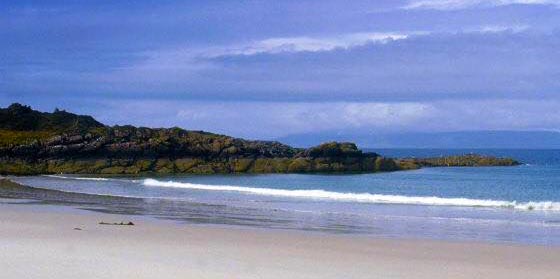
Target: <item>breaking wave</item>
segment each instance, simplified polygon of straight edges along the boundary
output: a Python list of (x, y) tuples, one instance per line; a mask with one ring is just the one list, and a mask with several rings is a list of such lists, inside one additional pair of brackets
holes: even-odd
[(96, 181), (109, 181), (112, 180), (108, 178), (90, 177), (86, 177), (70, 176), (52, 175), (45, 175), (43, 176), (49, 177), (63, 179), (83, 180)]
[(541, 202), (528, 202), (522, 203), (514, 201), (489, 200), (462, 198), (448, 198), (436, 197), (414, 196), (390, 195), (363, 193), (346, 193), (321, 190), (295, 190), (264, 188), (257, 188), (226, 185), (214, 185), (198, 184), (170, 181), (160, 181), (153, 179), (145, 179), (142, 185), (153, 187), (166, 187), (214, 191), (226, 191), (268, 196), (299, 198), (318, 199), (338, 201), (370, 203), (387, 204), (403, 204), (418, 205), (441, 206), (476, 207), (501, 208), (507, 208), (521, 210), (529, 210), (560, 211), (560, 202), (545, 201)]

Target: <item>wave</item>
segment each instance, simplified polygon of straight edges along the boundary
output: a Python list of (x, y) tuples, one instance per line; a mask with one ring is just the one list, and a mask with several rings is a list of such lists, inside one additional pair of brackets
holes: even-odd
[(63, 179), (83, 180), (96, 181), (109, 181), (112, 180), (108, 178), (92, 177), (84, 177), (70, 176), (52, 175), (45, 175), (43, 176), (49, 177)]
[(458, 198), (444, 198), (440, 197), (389, 195), (365, 193), (346, 193), (321, 190), (295, 190), (264, 188), (257, 188), (226, 185), (214, 185), (198, 184), (170, 181), (165, 182), (152, 179), (146, 179), (142, 182), (144, 186), (159, 187), (166, 187), (214, 191), (228, 191), (259, 195), (296, 198), (318, 199), (340, 201), (369, 203), (386, 204), (403, 204), (418, 205), (441, 206), (474, 207), (507, 208), (522, 210), (560, 211), (560, 202), (545, 201), (543, 202), (533, 202), (519, 203), (515, 201), (486, 200), (480, 199)]

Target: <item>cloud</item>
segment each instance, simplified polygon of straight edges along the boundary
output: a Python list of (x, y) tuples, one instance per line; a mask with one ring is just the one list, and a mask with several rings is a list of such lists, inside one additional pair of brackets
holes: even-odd
[(168, 127), (177, 126), (193, 130), (203, 130), (247, 138), (262, 139), (272, 139), (293, 134), (340, 131), (400, 132), (486, 130), (558, 130), (560, 126), (560, 113), (557, 109), (560, 104), (560, 100), (519, 100), (494, 99), (490, 100), (459, 100), (412, 102), (351, 102), (337, 101), (317, 103), (287, 102), (222, 102), (139, 100), (116, 101), (112, 100), (93, 101), (89, 106), (83, 107), (81, 113), (90, 113), (106, 124), (130, 124), (154, 127)]
[[(372, 36), (344, 35), (335, 38), (360, 38), (344, 40), (346, 48), (341, 47), (332, 49), (313, 47), (318, 51), (278, 51), (274, 47), (265, 52), (241, 52), (240, 44), (227, 44), (210, 48), (198, 47), (182, 47), (137, 53), (128, 64), (95, 72), (52, 69), (36, 70), (32, 73), (6, 72), (4, 88), (16, 83), (19, 91), (12, 93), (27, 92), (54, 94), (61, 92), (78, 92), (102, 97), (234, 101), (281, 101), (318, 102), (339, 100), (352, 101), (419, 101), (445, 99), (529, 98), (534, 99), (551, 97), (558, 98), (557, 92), (560, 88), (560, 71), (556, 64), (559, 59), (560, 36), (556, 33), (540, 33), (522, 26), (489, 25), (463, 29), (463, 32), (441, 33), (402, 32), (407, 38), (378, 43), (367, 43), (366, 39)], [(245, 45), (254, 46), (267, 39)]]
[(512, 5), (553, 5), (557, 6), (560, 5), (560, 1), (556, 0), (414, 0), (407, 2), (409, 3), (401, 8), (406, 9), (422, 9), (445, 10), (456, 10), (472, 8), (479, 7), (492, 7)]
[[(248, 54), (249, 53), (226, 52), (210, 57), (185, 58), (179, 55), (165, 60), (173, 63), (153, 64), (144, 68), (149, 70), (140, 82), (153, 80), (179, 86), (194, 94), (214, 95), (220, 98), (268, 100), (290, 99), (309, 100), (358, 99), (367, 101), (385, 99), (423, 100), (436, 98), (494, 98), (498, 97), (523, 98), (530, 96), (549, 96), (556, 93), (560, 86), (555, 76), (560, 75), (556, 62), (560, 58), (556, 50), (560, 45), (560, 40), (556, 33), (537, 34), (521, 31), (523, 27), (486, 26), (477, 31), (453, 33), (435, 33), (411, 35), (406, 38), (381, 44), (373, 43), (323, 51), (275, 52)], [(206, 65), (197, 71), (176, 71), (182, 65)], [(171, 68), (160, 73), (154, 70), (166, 66)], [(164, 78), (154, 80), (159, 74)], [(161, 63), (161, 59), (149, 63)]]
[(521, 25), (518, 24), (514, 25), (484, 25), (475, 27), (465, 28), (463, 32), (470, 33), (493, 33), (508, 32), (512, 32), (516, 33), (525, 31), (530, 28), (528, 25)]
[[(99, 97), (128, 98), (175, 99), (179, 100), (320, 102), (337, 100), (370, 102), (389, 101), (418, 101), (467, 98), (472, 99), (506, 98), (519, 99), (559, 98), (560, 82), (560, 70), (555, 62), (559, 60), (560, 37), (557, 32), (539, 32), (522, 25), (482, 25), (455, 32), (437, 32), (365, 33), (352, 33), (337, 36), (309, 37), (322, 44), (303, 42), (296, 39), (281, 39), (276, 37), (245, 43), (227, 43), (210, 47), (190, 46), (157, 49), (128, 54), (131, 58), (114, 67), (91, 71), (82, 69), (50, 67), (30, 72), (6, 71), (0, 89), (11, 94), (63, 96), (65, 92), (78, 92)], [(287, 42), (298, 47), (282, 48)], [(396, 40), (395, 33), (403, 37)], [(263, 44), (269, 41), (282, 43)]]
[[(343, 128), (368, 128), (389, 129), (406, 127), (411, 124), (420, 123), (430, 112), (430, 106), (418, 103), (394, 103), (372, 102), (365, 103), (343, 102), (309, 103), (295, 102), (230, 102), (220, 103), (199, 102), (179, 109), (176, 115), (178, 122), (187, 122), (197, 126), (204, 122), (207, 126), (214, 126), (216, 130), (226, 133), (241, 133), (241, 136), (255, 137), (256, 133), (268, 138), (272, 138), (290, 133), (300, 133), (308, 131), (325, 131)], [(244, 128), (235, 127), (234, 123), (244, 123)]]
[[(99, 82), (107, 84), (121, 83), (128, 80), (132, 80), (144, 90), (151, 91), (178, 80), (191, 81), (200, 78), (199, 73), (219, 70), (220, 66), (215, 63), (216, 59), (233, 56), (276, 55), (286, 53), (313, 52), (325, 52), (343, 49), (349, 49), (370, 44), (386, 44), (394, 41), (407, 39), (410, 34), (421, 34), (421, 31), (408, 34), (402, 33), (373, 33), (352, 33), (326, 37), (277, 37), (253, 41), (246, 43), (241, 43), (208, 47), (180, 47), (172, 49), (145, 51), (138, 53), (135, 57), (144, 57), (140, 62), (117, 67), (108, 72), (95, 75)], [(152, 85), (150, 81), (158, 80), (159, 85)], [(171, 90), (178, 90), (172, 86)], [(186, 86), (182, 82), (180, 86)], [(118, 86), (112, 88), (118, 89)]]
[(91, 102), (90, 111), (81, 111), (81, 113), (91, 113), (103, 122), (112, 125), (118, 125), (130, 124), (154, 127), (166, 127), (177, 126), (193, 130), (202, 130), (250, 138), (266, 138), (270, 139), (294, 133), (300, 133), (312, 131), (326, 131), (346, 128), (385, 129), (396, 129), (419, 125), (434, 113), (430, 104), (426, 104), (410, 102), (394, 103), (386, 102), (327, 102), (323, 103), (285, 102), (238, 102), (188, 101), (139, 100), (114, 101), (109, 100), (100, 100)]
[[(184, 67), (184, 64), (171, 63), (183, 60), (194, 60), (202, 58), (215, 58), (223, 56), (246, 55), (271, 54), (306, 52), (318, 52), (331, 51), (339, 49), (348, 49), (369, 44), (384, 44), (399, 40), (403, 40), (414, 34), (422, 34), (425, 32), (394, 33), (392, 32), (373, 32), (369, 33), (365, 32), (363, 33), (352, 33), (323, 37), (319, 36), (291, 37), (274, 37), (261, 40), (249, 41), (251, 42), (199, 48), (187, 47), (178, 48), (170, 50), (144, 52), (143, 54), (158, 63), (163, 64), (175, 64), (179, 67)], [(151, 67), (158, 66), (150, 64)]]
[(284, 52), (307, 52), (330, 51), (337, 49), (346, 49), (354, 47), (361, 46), (371, 43), (378, 43), (382, 44), (397, 40), (405, 39), (410, 35), (403, 33), (374, 33), (359, 33), (343, 34), (338, 36), (322, 37), (287, 37), (273, 38), (252, 42), (248, 44), (235, 46), (212, 51), (210, 55), (218, 56), (225, 55), (252, 55), (262, 53), (270, 53), (272, 54)]

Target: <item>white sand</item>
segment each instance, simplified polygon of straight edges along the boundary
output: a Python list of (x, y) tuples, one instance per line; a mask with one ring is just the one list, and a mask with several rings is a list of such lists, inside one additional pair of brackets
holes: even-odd
[[(330, 235), (311, 233), (219, 227), (181, 225), (167, 221), (160, 221), (143, 218), (95, 213), (63, 207), (0, 204), (0, 278), (224, 278), (509, 278), (560, 278), (560, 249), (535, 246), (514, 246), (473, 243), (453, 243), (419, 240), (390, 240), (365, 237)], [(136, 226), (99, 226), (98, 221), (117, 222), (132, 220)], [(81, 231), (72, 229), (80, 226)]]

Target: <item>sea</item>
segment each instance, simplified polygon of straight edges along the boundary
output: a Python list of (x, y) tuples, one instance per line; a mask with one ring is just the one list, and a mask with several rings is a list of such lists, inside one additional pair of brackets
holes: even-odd
[(10, 177), (14, 181), (27, 186), (20, 189), (0, 189), (0, 198), (22, 199), (27, 202), (68, 205), (88, 210), (117, 214), (130, 214), (171, 220), (184, 224), (231, 226), (247, 226), (264, 229), (297, 230), (333, 234), (352, 234), (387, 238), (443, 240), (554, 246), (560, 245), (560, 150), (479, 149), (370, 149), (387, 157), (431, 157), (474, 153), (479, 154), (515, 158), (523, 164), (515, 167), (444, 167), (382, 173), (354, 174), (249, 174), (215, 175), (129, 176), (103, 176), (53, 175)]

